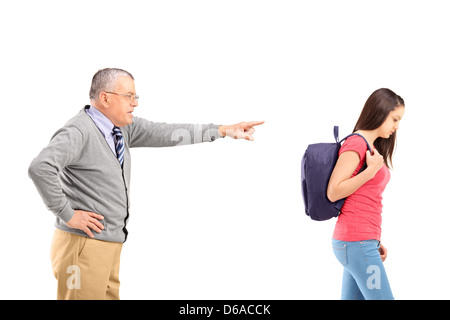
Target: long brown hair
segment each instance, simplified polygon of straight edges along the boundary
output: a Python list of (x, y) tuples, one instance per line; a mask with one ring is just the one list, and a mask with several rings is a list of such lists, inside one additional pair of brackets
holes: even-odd
[[(367, 100), (353, 131), (354, 132), (358, 130), (374, 130), (381, 126), (388, 116), (390, 112), (399, 106), (405, 106), (404, 100), (390, 89), (382, 88), (373, 92)], [(396, 143), (396, 131), (388, 138), (377, 138), (374, 142), (374, 146), (383, 157), (386, 164), (389, 168), (392, 167), (392, 157)]]

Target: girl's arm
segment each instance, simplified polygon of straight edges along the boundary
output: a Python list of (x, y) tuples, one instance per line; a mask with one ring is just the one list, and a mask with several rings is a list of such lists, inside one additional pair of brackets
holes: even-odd
[(374, 177), (377, 172), (381, 169), (384, 163), (384, 158), (382, 157), (375, 148), (372, 155), (369, 150), (366, 153), (366, 158), (367, 168), (362, 172), (353, 177), (352, 176), (360, 161), (358, 153), (354, 151), (348, 151), (344, 152), (340, 155), (330, 178), (327, 190), (327, 196), (330, 201), (333, 202), (347, 197), (356, 191), (366, 182)]

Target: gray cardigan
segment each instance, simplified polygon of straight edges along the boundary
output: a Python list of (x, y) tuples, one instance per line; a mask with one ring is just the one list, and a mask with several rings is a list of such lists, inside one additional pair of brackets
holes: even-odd
[(121, 128), (125, 144), (123, 169), (101, 133), (91, 118), (86, 114), (85, 109), (91, 106), (86, 106), (81, 111), (54, 134), (50, 142), (31, 163), (28, 172), (48, 209), (56, 215), (56, 228), (72, 233), (88, 237), (84, 231), (67, 227), (66, 222), (70, 220), (75, 210), (81, 210), (94, 212), (104, 216), (104, 220), (99, 220), (105, 227), (100, 234), (93, 232), (96, 239), (114, 242), (125, 242), (127, 235), (126, 225), (129, 217), (130, 157), (129, 148), (138, 147), (163, 147), (214, 141), (219, 136), (218, 125), (170, 124), (153, 122), (137, 117), (133, 117), (133, 123)]

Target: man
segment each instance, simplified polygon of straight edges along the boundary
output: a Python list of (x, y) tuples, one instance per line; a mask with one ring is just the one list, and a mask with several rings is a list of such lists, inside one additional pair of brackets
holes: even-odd
[(130, 147), (160, 147), (202, 142), (211, 142), (218, 138), (227, 136), (253, 140), (254, 127), (264, 122), (244, 122), (230, 126), (208, 124), (204, 125), (156, 123), (133, 116), (134, 108), (138, 106), (138, 98), (136, 94), (133, 76), (126, 70), (109, 68), (98, 71), (93, 77), (90, 92), (91, 104), (86, 106), (62, 128), (56, 132), (49, 143), (32, 162), (29, 168), (29, 175), (35, 184), (45, 204), (56, 216), (56, 228), (52, 243), (51, 256), (53, 271), (58, 282), (57, 299), (119, 299), (119, 269), (121, 248), (127, 237), (126, 227), (129, 215)]

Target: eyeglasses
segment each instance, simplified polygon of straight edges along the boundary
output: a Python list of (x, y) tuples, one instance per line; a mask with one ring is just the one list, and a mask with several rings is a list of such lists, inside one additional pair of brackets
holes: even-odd
[(139, 99), (139, 96), (138, 95), (124, 94), (117, 93), (113, 92), (106, 92), (104, 93), (109, 93), (119, 95), (124, 97), (128, 97), (130, 100), (131, 101), (136, 101), (136, 103)]

